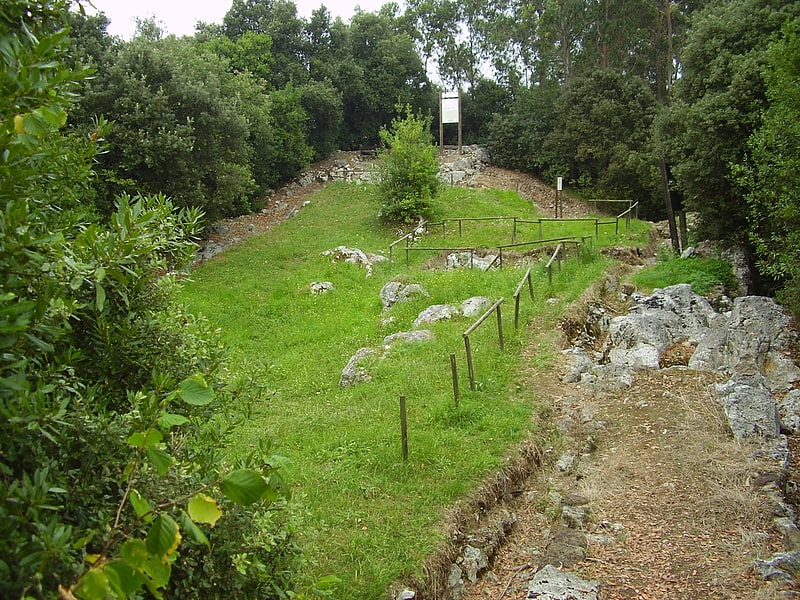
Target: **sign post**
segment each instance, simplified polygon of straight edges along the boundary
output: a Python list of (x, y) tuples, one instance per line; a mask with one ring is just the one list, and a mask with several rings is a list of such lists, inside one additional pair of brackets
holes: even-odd
[(461, 155), (462, 147), (462, 136), (461, 105), (460, 92), (442, 92), (440, 102), (440, 121), (439, 125), (440, 137), (440, 151), (444, 146), (444, 124), (458, 123), (458, 151)]
[(557, 179), (556, 193), (555, 210), (555, 218), (563, 217), (563, 210), (560, 210), (559, 197), (560, 193), (563, 188), (563, 179), (560, 175)]

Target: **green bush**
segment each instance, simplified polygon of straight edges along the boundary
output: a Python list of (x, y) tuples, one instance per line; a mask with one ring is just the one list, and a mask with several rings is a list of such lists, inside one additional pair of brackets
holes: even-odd
[(405, 117), (393, 120), (391, 129), (381, 129), (380, 136), (385, 148), (380, 154), (380, 177), (379, 191), (383, 204), (379, 214), (383, 221), (410, 223), (419, 218), (428, 216), (432, 208), (432, 202), (439, 192), (440, 186), (438, 175), (437, 148), (433, 146), (430, 132), (430, 118), (412, 114), (411, 107), (405, 107)]
[[(168, 272), (184, 267), (193, 256), (202, 214), (196, 210), (176, 210), (165, 197), (121, 197), (107, 227), (73, 220), (78, 211), (61, 211), (61, 201), (77, 202), (92, 183), (92, 163), (108, 127), (102, 119), (87, 138), (62, 136), (71, 90), (87, 73), (66, 69), (61, 62), (65, 46), (67, 2), (29, 2), (10, 0), (0, 16), (0, 55), (6, 76), (0, 84), (0, 258), (0, 523), (0, 598), (140, 598), (144, 592), (159, 598), (170, 582), (189, 578), (176, 558), (196, 543), (219, 568), (219, 578), (238, 582), (244, 590), (270, 576), (272, 587), (287, 586), (294, 547), (289, 543), (257, 555), (264, 569), (238, 571), (233, 557), (251, 552), (252, 540), (243, 536), (220, 540), (215, 535), (257, 518), (268, 507), (280, 510), (285, 488), (280, 477), (280, 462), (263, 443), (243, 459), (231, 465), (224, 453), (234, 427), (249, 417), (248, 404), (260, 400), (251, 386), (232, 385), (223, 378), (223, 351), (214, 331), (173, 304)], [(251, 525), (250, 534), (290, 540), (292, 532), (279, 516), (274, 521)]]

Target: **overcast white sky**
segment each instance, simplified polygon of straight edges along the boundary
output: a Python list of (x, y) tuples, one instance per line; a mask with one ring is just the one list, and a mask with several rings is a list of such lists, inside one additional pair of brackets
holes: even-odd
[[(232, 4), (232, 0), (92, 0), (92, 4), (111, 20), (108, 33), (129, 40), (135, 28), (135, 17), (144, 18), (155, 17), (157, 22), (169, 33), (179, 36), (193, 34), (195, 22), (220, 23)], [(334, 18), (338, 16), (348, 23), (358, 6), (365, 12), (375, 12), (389, 0), (294, 0), (295, 4), (298, 8), (298, 16), (308, 19), (313, 11), (322, 5), (326, 6)], [(86, 3), (86, 8), (89, 13), (96, 12)]]

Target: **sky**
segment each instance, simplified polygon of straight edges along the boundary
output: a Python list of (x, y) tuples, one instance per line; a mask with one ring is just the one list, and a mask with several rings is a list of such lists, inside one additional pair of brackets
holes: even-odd
[[(178, 36), (193, 34), (195, 22), (202, 21), (208, 23), (221, 23), (224, 16), (232, 4), (232, 0), (90, 0), (98, 12), (104, 12), (111, 22), (108, 28), (108, 33), (126, 39), (130, 39), (135, 29), (135, 17), (144, 18), (155, 17), (156, 21), (166, 33)], [(313, 11), (322, 5), (326, 6), (333, 17), (341, 17), (345, 22), (349, 22), (357, 7), (366, 12), (375, 12), (389, 0), (293, 0), (298, 10), (298, 16), (308, 19)], [(87, 13), (92, 14), (96, 11), (86, 2)]]

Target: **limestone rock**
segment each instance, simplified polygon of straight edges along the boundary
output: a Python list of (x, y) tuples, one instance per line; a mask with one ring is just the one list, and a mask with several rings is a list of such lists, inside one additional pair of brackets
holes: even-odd
[(412, 328), (416, 329), (424, 324), (430, 324), (442, 320), (447, 320), (461, 315), (460, 309), (453, 305), (447, 304), (431, 305), (421, 312), (413, 323)]
[(334, 289), (334, 283), (325, 281), (323, 282), (312, 282), (309, 287), (312, 295), (318, 295), (326, 293)]
[(371, 381), (371, 376), (365, 367), (363, 363), (372, 358), (379, 355), (378, 349), (364, 347), (357, 350), (349, 360), (342, 373), (339, 384), (340, 387), (346, 387), (355, 383)]
[(475, 296), (464, 301), (461, 305), (460, 309), (462, 314), (467, 317), (473, 317), (480, 316), (493, 305), (492, 299), (482, 296)]
[(398, 281), (390, 281), (383, 286), (379, 294), (383, 308), (386, 310), (398, 302), (403, 302), (422, 297), (429, 297), (429, 293), (420, 284), (408, 284)]
[(330, 256), (334, 262), (342, 261), (365, 268), (367, 272), (367, 277), (372, 276), (372, 268), (374, 263), (381, 262), (387, 260), (384, 256), (372, 254), (368, 255), (360, 249), (354, 248), (349, 248), (345, 246), (337, 246), (339, 247), (322, 252), (322, 256)]
[(527, 598), (541, 600), (597, 600), (600, 587), (598, 582), (584, 580), (572, 573), (564, 572), (553, 566), (547, 565), (537, 572), (529, 584)]
[(777, 437), (780, 432), (780, 424), (775, 401), (762, 376), (738, 374), (727, 382), (713, 386), (722, 405), (734, 436), (738, 440), (753, 436), (769, 438)]
[(780, 418), (781, 428), (789, 433), (794, 434), (800, 432), (800, 390), (792, 390), (784, 396), (777, 399), (776, 401)]
[(412, 331), (400, 332), (386, 336), (383, 341), (384, 346), (390, 346), (399, 343), (413, 343), (433, 340), (436, 336), (429, 330), (416, 330)]

